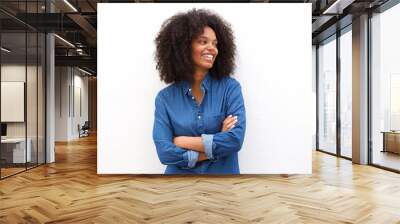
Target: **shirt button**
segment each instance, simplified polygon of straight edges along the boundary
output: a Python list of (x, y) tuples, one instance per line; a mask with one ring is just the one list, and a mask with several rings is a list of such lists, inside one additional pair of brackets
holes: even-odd
[(201, 119), (201, 116), (198, 116), (198, 119)]
[(192, 95), (192, 99), (196, 99), (193, 97)]
[(191, 91), (190, 87), (189, 90), (190, 91)]

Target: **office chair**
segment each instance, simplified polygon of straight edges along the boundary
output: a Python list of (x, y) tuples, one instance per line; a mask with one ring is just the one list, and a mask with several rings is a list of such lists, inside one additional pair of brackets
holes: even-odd
[(78, 126), (79, 130), (79, 138), (82, 137), (86, 137), (90, 134), (88, 132), (90, 128), (89, 121), (85, 121), (84, 125), (83, 126), (79, 128), (79, 124)]

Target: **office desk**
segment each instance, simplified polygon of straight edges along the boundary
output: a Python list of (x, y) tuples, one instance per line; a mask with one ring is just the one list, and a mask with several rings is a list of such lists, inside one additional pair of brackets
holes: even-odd
[(6, 160), (7, 163), (20, 163), (31, 162), (31, 148), (32, 142), (30, 138), (27, 138), (27, 142), (26, 153), (25, 155), (25, 138), (7, 138), (5, 139), (1, 139), (1, 151), (2, 149), (1, 154), (2, 158)]
[(383, 133), (383, 151), (381, 152), (390, 152), (400, 154), (400, 132), (384, 131), (380, 133)]

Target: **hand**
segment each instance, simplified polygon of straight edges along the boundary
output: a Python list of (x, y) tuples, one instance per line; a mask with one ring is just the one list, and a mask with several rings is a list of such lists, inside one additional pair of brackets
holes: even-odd
[(235, 116), (229, 115), (223, 122), (222, 132), (228, 131), (235, 127), (235, 125), (237, 121), (237, 116)]
[(203, 161), (208, 160), (207, 155), (206, 157), (205, 153), (199, 153), (198, 161)]

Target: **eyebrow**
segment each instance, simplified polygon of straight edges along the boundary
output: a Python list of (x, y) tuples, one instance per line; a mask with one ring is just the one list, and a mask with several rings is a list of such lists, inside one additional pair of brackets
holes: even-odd
[[(200, 39), (200, 38), (209, 39), (208, 37), (202, 35), (202, 36), (197, 37)], [(219, 41), (216, 39), (212, 40), (215, 41)]]

